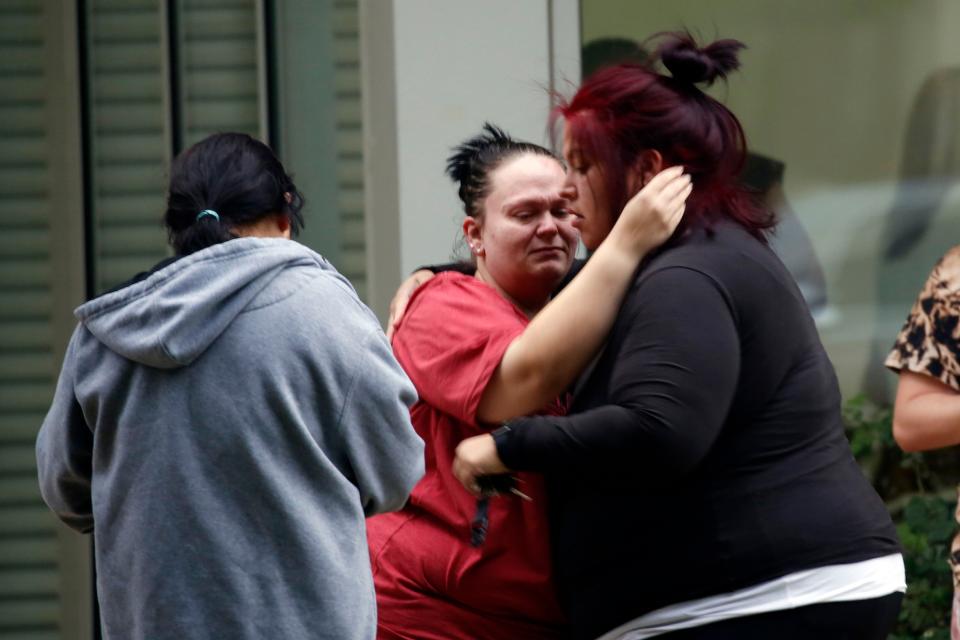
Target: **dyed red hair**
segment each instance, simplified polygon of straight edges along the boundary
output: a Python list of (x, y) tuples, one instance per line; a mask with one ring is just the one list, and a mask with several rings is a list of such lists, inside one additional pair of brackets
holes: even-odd
[(697, 83), (711, 83), (739, 66), (737, 53), (744, 45), (736, 40), (721, 40), (699, 49), (690, 33), (672, 33), (663, 35), (664, 41), (648, 64), (660, 59), (672, 76), (661, 75), (646, 64), (622, 64), (600, 70), (587, 79), (569, 102), (562, 101), (553, 111), (553, 119), (563, 116), (571, 139), (586, 159), (600, 166), (611, 205), (618, 213), (633, 194), (627, 192), (626, 175), (644, 151), (655, 150), (660, 153), (666, 166), (681, 164), (692, 177), (694, 189), (687, 203), (682, 227), (724, 217), (737, 221), (759, 239), (764, 240), (763, 231), (775, 223), (772, 214), (760, 207), (755, 197), (740, 186), (738, 179), (746, 158), (746, 139), (739, 121), (729, 109), (699, 89)]

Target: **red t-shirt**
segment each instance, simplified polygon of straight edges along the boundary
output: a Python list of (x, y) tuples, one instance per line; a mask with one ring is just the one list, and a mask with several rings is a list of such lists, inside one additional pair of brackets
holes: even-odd
[[(378, 604), (378, 638), (455, 639), (558, 638), (562, 621), (552, 581), (544, 483), (538, 474), (519, 473), (519, 489), (534, 499), (529, 502), (512, 495), (489, 500), (489, 527), (483, 545), (471, 547), (471, 525), (478, 503), (451, 474), (455, 448), (462, 439), (490, 431), (476, 422), (476, 411), (483, 392), (509, 344), (523, 331), (529, 320), (490, 286), (472, 277), (450, 272), (437, 275), (415, 292), (393, 339), (394, 353), (416, 387), (420, 398), (411, 411), (413, 423), (425, 443), (426, 471), (403, 511), (368, 518), (367, 529)], [(542, 413), (563, 414), (566, 408), (555, 400)]]

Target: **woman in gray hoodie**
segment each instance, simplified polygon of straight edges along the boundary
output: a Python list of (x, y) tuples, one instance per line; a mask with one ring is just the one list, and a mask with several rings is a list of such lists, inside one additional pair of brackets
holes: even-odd
[(70, 527), (94, 534), (98, 592), (105, 638), (332, 638), (374, 638), (376, 613), (364, 528), (364, 516), (400, 508), (423, 471), (423, 443), (411, 427), (408, 407), (417, 399), (413, 388), (396, 361), (373, 313), (361, 303), (350, 284), (324, 258), (290, 239), (302, 225), (300, 194), (270, 148), (244, 134), (217, 134), (184, 151), (173, 163), (165, 222), (176, 255), (127, 284), (77, 308), (79, 323), (68, 346), (54, 400), (37, 439), (39, 478), (44, 500)]

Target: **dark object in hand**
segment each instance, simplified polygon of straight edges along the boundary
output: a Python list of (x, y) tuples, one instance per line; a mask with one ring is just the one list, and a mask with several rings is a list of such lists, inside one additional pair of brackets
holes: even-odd
[(477, 502), (477, 509), (471, 525), (471, 545), (477, 547), (483, 544), (489, 524), (489, 498), (512, 493), (526, 500), (531, 500), (531, 498), (517, 489), (518, 477), (508, 474), (478, 476), (476, 480), (481, 496)]
[(517, 478), (509, 474), (499, 474), (495, 475), (486, 475), (477, 477), (476, 481), (480, 491), (481, 497), (491, 497), (516, 492)]

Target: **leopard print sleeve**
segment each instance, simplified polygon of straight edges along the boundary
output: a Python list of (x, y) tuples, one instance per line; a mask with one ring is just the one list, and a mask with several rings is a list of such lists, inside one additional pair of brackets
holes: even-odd
[(938, 379), (954, 389), (960, 391), (960, 245), (954, 247), (937, 263), (923, 287), (885, 363), (887, 367), (895, 371), (907, 370), (931, 376)]

